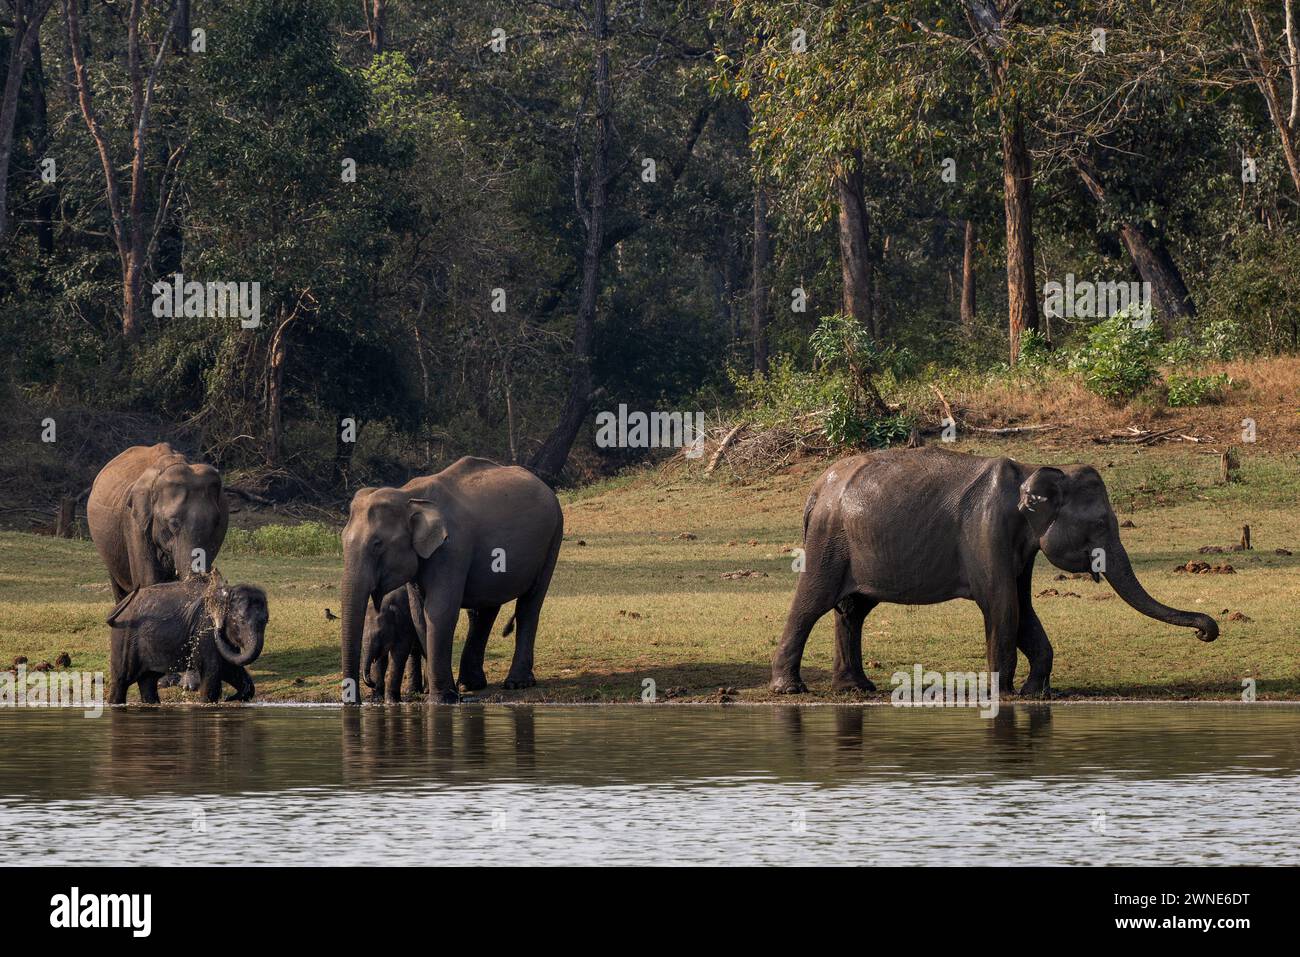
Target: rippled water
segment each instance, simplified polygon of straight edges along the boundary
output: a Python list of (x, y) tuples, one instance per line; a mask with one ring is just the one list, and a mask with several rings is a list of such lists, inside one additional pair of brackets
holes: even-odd
[(93, 720), (76, 711), (0, 709), (0, 863), (279, 864), (589, 863), (1100, 864), (1123, 863), (1300, 864), (1300, 705), (1071, 705), (1008, 706), (992, 721), (965, 710), (903, 710), (886, 707), (527, 707), (483, 706), (340, 709), (284, 707), (113, 709)]

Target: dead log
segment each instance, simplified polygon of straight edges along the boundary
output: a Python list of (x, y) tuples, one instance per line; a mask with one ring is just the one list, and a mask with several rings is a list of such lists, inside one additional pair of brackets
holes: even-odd
[(741, 422), (734, 426), (726, 435), (722, 440), (712, 456), (705, 470), (705, 474), (712, 474), (715, 470), (725, 452), (734, 442), (738, 435), (747, 423)]

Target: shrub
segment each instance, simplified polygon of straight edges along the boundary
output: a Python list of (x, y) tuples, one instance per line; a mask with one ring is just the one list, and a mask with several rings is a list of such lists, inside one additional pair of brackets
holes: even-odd
[(342, 555), (341, 542), (338, 530), (322, 523), (309, 521), (294, 525), (268, 525), (253, 529), (230, 529), (222, 550), (223, 554), (292, 557), (308, 557)]
[(1167, 402), (1170, 407), (1186, 407), (1223, 401), (1227, 390), (1232, 384), (1231, 378), (1225, 373), (1203, 376), (1194, 376), (1172, 373), (1165, 379), (1168, 392)]
[(1132, 399), (1158, 379), (1157, 361), (1159, 356), (1159, 342), (1153, 326), (1140, 320), (1135, 309), (1131, 307), (1093, 325), (1088, 331), (1086, 341), (1069, 358), (1069, 367), (1083, 376), (1086, 386), (1095, 393), (1113, 402), (1120, 402)]

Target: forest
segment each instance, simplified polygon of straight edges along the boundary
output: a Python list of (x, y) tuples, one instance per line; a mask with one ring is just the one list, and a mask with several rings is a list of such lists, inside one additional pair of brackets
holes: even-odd
[(193, 450), (261, 500), (342, 504), (359, 485), (397, 483), (470, 453), (527, 465), (554, 485), (578, 486), (664, 453), (597, 442), (596, 415), (621, 408), (700, 415), (721, 435), (744, 421), (795, 435), (750, 451), (756, 462), (791, 445), (831, 450), (897, 443), (957, 417), (995, 427), (1063, 421), (1071, 409), (1033, 406), (1008, 419), (1002, 395), (1087, 396), (1128, 416), (1221, 403), (1239, 384), (1222, 363), (1265, 362), (1300, 346), (1300, 34), (1294, 0), (889, 0), (473, 0), (5, 0), (0, 118), (0, 402), (7, 420), (0, 492), (46, 517), (58, 495), (75, 497), (121, 447), (167, 439)]

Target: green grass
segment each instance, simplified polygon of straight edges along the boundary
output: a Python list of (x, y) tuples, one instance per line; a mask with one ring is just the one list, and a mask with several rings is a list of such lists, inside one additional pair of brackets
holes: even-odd
[[(511, 701), (638, 701), (646, 677), (681, 700), (715, 698), (720, 688), (736, 688), (738, 700), (765, 700), (769, 663), (796, 582), (788, 549), (799, 545), (802, 499), (823, 465), (808, 462), (785, 474), (744, 485), (693, 473), (642, 472), (564, 497), (567, 535), (537, 643), (537, 689), (502, 693), (513, 640), (495, 635), (488, 648), (489, 699)], [(1255, 678), (1260, 698), (1300, 698), (1300, 651), (1295, 640), (1294, 610), (1300, 602), (1300, 463), (1293, 454), (1255, 452), (1244, 455), (1241, 483), (1217, 485), (1217, 458), (1187, 445), (1148, 449), (1106, 447), (1058, 448), (1048, 442), (965, 445), (967, 450), (1007, 454), (1031, 462), (1091, 461), (1103, 471), (1120, 517), (1135, 523), (1123, 536), (1147, 590), (1168, 604), (1219, 617), (1223, 635), (1214, 645), (1136, 614), (1103, 585), (1086, 580), (1053, 581), (1057, 571), (1041, 558), (1034, 591), (1053, 587), (1080, 597), (1040, 597), (1034, 603), (1056, 648), (1053, 688), (1063, 697), (1239, 698), (1243, 678)], [(318, 525), (234, 533), (217, 562), (228, 580), (253, 582), (267, 589), (272, 604), (266, 651), (253, 668), (261, 700), (336, 701), (339, 676), (338, 623), (325, 620), (325, 607), (338, 611), (339, 558), (336, 533)], [(0, 663), (22, 653), (36, 663), (69, 651), (76, 669), (107, 670), (108, 630), (103, 621), (112, 604), (105, 575), (90, 542), (0, 532)], [(982, 622), (973, 602), (951, 602), (927, 607), (880, 605), (868, 618), (863, 639), (868, 672), (886, 697), (891, 673), (919, 663), (933, 670), (978, 670), (984, 665)], [(1244, 523), (1252, 526), (1255, 550), (1210, 557), (1234, 565), (1236, 575), (1194, 575), (1171, 571), (1207, 544), (1234, 544)], [(852, 700), (828, 692), (832, 628), (829, 618), (819, 623), (809, 642), (804, 673), (814, 692), (802, 700)], [(1247, 615), (1252, 622), (1225, 621), (1223, 609)], [(726, 579), (724, 573), (758, 571), (761, 577)]]

